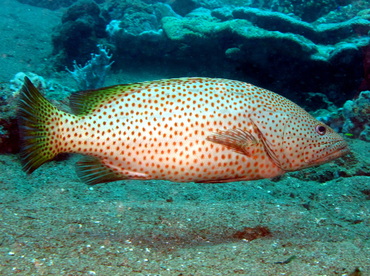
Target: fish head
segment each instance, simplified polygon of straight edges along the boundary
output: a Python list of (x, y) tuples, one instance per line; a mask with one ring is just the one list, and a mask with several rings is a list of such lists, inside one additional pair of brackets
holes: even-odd
[(294, 106), (293, 111), (285, 112), (278, 111), (277, 119), (273, 125), (270, 120), (265, 120), (264, 126), (261, 119), (257, 124), (265, 147), (268, 154), (278, 167), (286, 171), (293, 171), (322, 164), (330, 161), (349, 153), (348, 145), (341, 135), (325, 124), (319, 121), (298, 106)]

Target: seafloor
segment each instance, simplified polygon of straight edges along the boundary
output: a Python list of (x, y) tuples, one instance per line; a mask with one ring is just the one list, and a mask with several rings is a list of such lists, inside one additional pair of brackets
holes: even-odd
[[(62, 161), (54, 161), (44, 165), (30, 176), (21, 171), (18, 155), (0, 155), (0, 275), (362, 275), (370, 275), (370, 176), (351, 176), (351, 168), (360, 172), (369, 165), (370, 148), (368, 143), (354, 139), (349, 141), (353, 155), (321, 167), (283, 176), (279, 179), (219, 184), (174, 183), (163, 181), (137, 181), (117, 182), (90, 187), (80, 182), (74, 171), (74, 165), (79, 156), (72, 156)], [(58, 11), (48, 11), (6, 0), (0, 11), (1, 40), (0, 50), (3, 54), (0, 67), (0, 78), (6, 82), (18, 71), (32, 71), (34, 67), (42, 67), (43, 60), (50, 52), (50, 38), (47, 34), (60, 18)], [(348, 177), (340, 177), (333, 172), (342, 167), (346, 167)], [(110, 82), (118, 81), (120, 76), (111, 76)], [(131, 78), (145, 79), (145, 75)]]

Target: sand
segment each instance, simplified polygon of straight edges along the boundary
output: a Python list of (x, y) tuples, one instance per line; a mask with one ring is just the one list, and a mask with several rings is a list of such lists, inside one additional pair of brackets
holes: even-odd
[[(0, 254), (1, 258), (0, 275), (41, 275), (255, 275), (346, 275), (359, 266), (365, 275), (370, 275), (370, 220), (370, 177), (362, 176), (339, 178), (323, 183), (299, 180), (287, 175), (278, 181), (266, 180), (220, 184), (173, 183), (164, 181), (123, 181), (89, 187), (80, 182), (74, 171), (75, 156), (63, 161), (54, 161), (43, 166), (30, 176), (22, 172), (17, 155), (2, 155), (0, 159), (1, 214)], [(253, 228), (259, 226), (268, 228), (271, 235), (251, 235), (244, 239), (234, 238), (236, 232), (248, 227)], [(288, 263), (276, 263), (287, 261), (292, 256), (296, 257)]]

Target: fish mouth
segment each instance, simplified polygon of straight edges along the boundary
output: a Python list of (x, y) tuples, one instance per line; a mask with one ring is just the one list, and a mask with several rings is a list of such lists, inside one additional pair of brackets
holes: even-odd
[(328, 148), (329, 151), (332, 150), (332, 152), (324, 156), (317, 159), (312, 162), (313, 163), (316, 165), (328, 162), (335, 159), (339, 158), (349, 153), (350, 153), (350, 149), (348, 145), (344, 140), (341, 140), (339, 141)]

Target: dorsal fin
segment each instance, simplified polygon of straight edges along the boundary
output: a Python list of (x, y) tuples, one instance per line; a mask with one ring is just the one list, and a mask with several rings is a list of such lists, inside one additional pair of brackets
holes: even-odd
[(143, 89), (171, 83), (173, 84), (189, 81), (193, 82), (199, 80), (208, 79), (204, 78), (176, 78), (174, 79), (165, 79), (153, 81), (147, 81), (139, 83), (125, 84), (111, 86), (93, 90), (80, 91), (72, 94), (70, 98), (70, 106), (74, 114), (82, 116), (88, 114), (99, 107), (99, 105), (109, 103), (110, 101), (113, 102), (115, 97), (119, 96), (121, 98), (131, 94), (136, 93)]
[(99, 105), (107, 103), (110, 101), (113, 101), (115, 96), (123, 97), (130, 94), (137, 92), (141, 86), (141, 84), (134, 83), (136, 84), (129, 84), (117, 85), (103, 88), (94, 90), (79, 91), (71, 95), (70, 100), (70, 106), (72, 110), (75, 115), (86, 115), (93, 111), (94, 109), (98, 108)]

